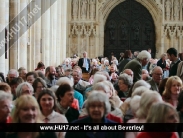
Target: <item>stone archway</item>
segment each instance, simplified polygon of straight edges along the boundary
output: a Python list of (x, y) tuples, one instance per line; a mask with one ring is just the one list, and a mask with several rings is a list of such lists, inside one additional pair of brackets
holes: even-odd
[[(161, 41), (162, 31), (162, 12), (158, 5), (157, 4), (154, 0), (135, 0), (144, 6), (149, 11), (152, 16), (154, 22), (155, 28), (155, 37), (156, 35), (155, 42), (156, 51), (155, 56), (157, 57), (161, 54), (162, 50), (161, 51), (162, 45)], [(103, 55), (104, 49), (104, 27), (106, 23), (107, 18), (112, 10), (118, 5), (122, 2), (126, 1), (124, 0), (113, 0), (105, 3), (99, 10), (99, 19), (98, 19), (100, 23), (99, 26), (99, 48), (100, 46), (99, 51), (101, 51), (100, 55)]]

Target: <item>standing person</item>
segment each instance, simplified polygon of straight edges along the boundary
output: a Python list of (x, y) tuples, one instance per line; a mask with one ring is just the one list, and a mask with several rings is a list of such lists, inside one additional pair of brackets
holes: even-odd
[(178, 54), (176, 49), (174, 48), (169, 48), (167, 51), (167, 55), (169, 60), (172, 61), (171, 65), (170, 66), (169, 73), (169, 77), (174, 76), (178, 73), (177, 72), (178, 64), (181, 62), (179, 58), (178, 59)]
[(83, 58), (80, 58), (78, 62), (78, 66), (81, 68), (83, 73), (89, 73), (90, 69), (90, 59), (87, 58), (87, 52), (85, 52), (87, 51), (83, 52)]
[(55, 67), (51, 66), (50, 66), (46, 68), (46, 74), (45, 72), (47, 86), (50, 88), (51, 87), (54, 85), (56, 85), (56, 81), (57, 82), (55, 74), (56, 74), (56, 70)]
[(135, 82), (141, 79), (142, 69), (143, 66), (147, 65), (149, 61), (151, 58), (151, 57), (150, 53), (145, 50), (141, 51), (138, 55), (137, 58), (136, 58), (132, 60), (126, 64), (123, 70), (127, 69), (131, 69), (134, 73), (134, 77), (133, 81)]

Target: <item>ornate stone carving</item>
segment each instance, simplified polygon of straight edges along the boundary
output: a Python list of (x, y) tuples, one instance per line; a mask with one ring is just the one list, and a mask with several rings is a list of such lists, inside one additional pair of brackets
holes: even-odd
[(90, 0), (90, 19), (94, 19), (96, 11), (95, 8), (95, 4), (96, 4), (95, 0)]
[(177, 20), (179, 19), (179, 15), (180, 7), (179, 0), (174, 0), (174, 12), (173, 16), (174, 14), (174, 19)]
[(88, 6), (88, 1), (86, 0), (81, 0), (81, 18), (84, 19), (86, 18), (87, 14), (87, 6), (88, 8), (87, 4)]
[(171, 0), (166, 0), (165, 5), (165, 10), (166, 20), (170, 20), (170, 18), (172, 6)]
[(75, 20), (78, 16), (78, 7), (79, 1), (77, 0), (72, 0), (72, 10), (73, 8), (72, 15)]

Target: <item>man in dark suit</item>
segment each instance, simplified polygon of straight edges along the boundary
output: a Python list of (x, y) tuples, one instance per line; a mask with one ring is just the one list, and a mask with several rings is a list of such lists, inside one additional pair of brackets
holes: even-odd
[(163, 75), (163, 71), (161, 67), (157, 66), (152, 70), (152, 79), (149, 81), (148, 82), (151, 86), (151, 88), (149, 89), (159, 92), (159, 85), (162, 79)]
[(176, 49), (174, 48), (169, 48), (167, 51), (167, 55), (170, 61), (172, 61), (172, 62), (170, 66), (169, 73), (169, 77), (174, 76), (178, 73), (177, 72), (178, 64), (181, 62), (179, 58), (178, 59), (178, 54)]
[(133, 81), (134, 83), (139, 80), (141, 79), (142, 69), (143, 66), (147, 65), (151, 57), (150, 53), (145, 50), (141, 51), (138, 55), (137, 58), (134, 59), (130, 61), (125, 65), (124, 70), (126, 69), (130, 69), (132, 70), (134, 74), (134, 78)]
[(90, 69), (90, 59), (87, 58), (87, 52), (84, 52), (83, 54), (83, 58), (80, 58), (78, 62), (78, 66), (81, 68), (83, 73), (89, 73)]

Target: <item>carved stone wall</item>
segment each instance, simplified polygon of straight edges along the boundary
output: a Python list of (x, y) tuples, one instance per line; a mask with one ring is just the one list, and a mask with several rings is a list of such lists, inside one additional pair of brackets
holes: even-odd
[[(71, 56), (76, 53), (81, 55), (83, 51), (87, 51), (91, 58), (101, 55), (103, 55), (104, 51), (104, 29), (107, 18), (112, 9), (119, 4), (126, 0), (68, 0), (68, 6), (69, 4), (68, 11), (69, 15), (68, 16), (68, 23), (69, 23), (68, 27), (67, 52), (67, 56)], [(154, 21), (155, 26), (156, 40), (155, 44), (156, 46), (156, 57), (159, 57), (163, 53), (170, 47), (174, 47), (181, 51), (182, 51), (182, 46), (181, 48), (182, 43), (183, 25), (183, 0), (135, 0), (148, 9)]]

